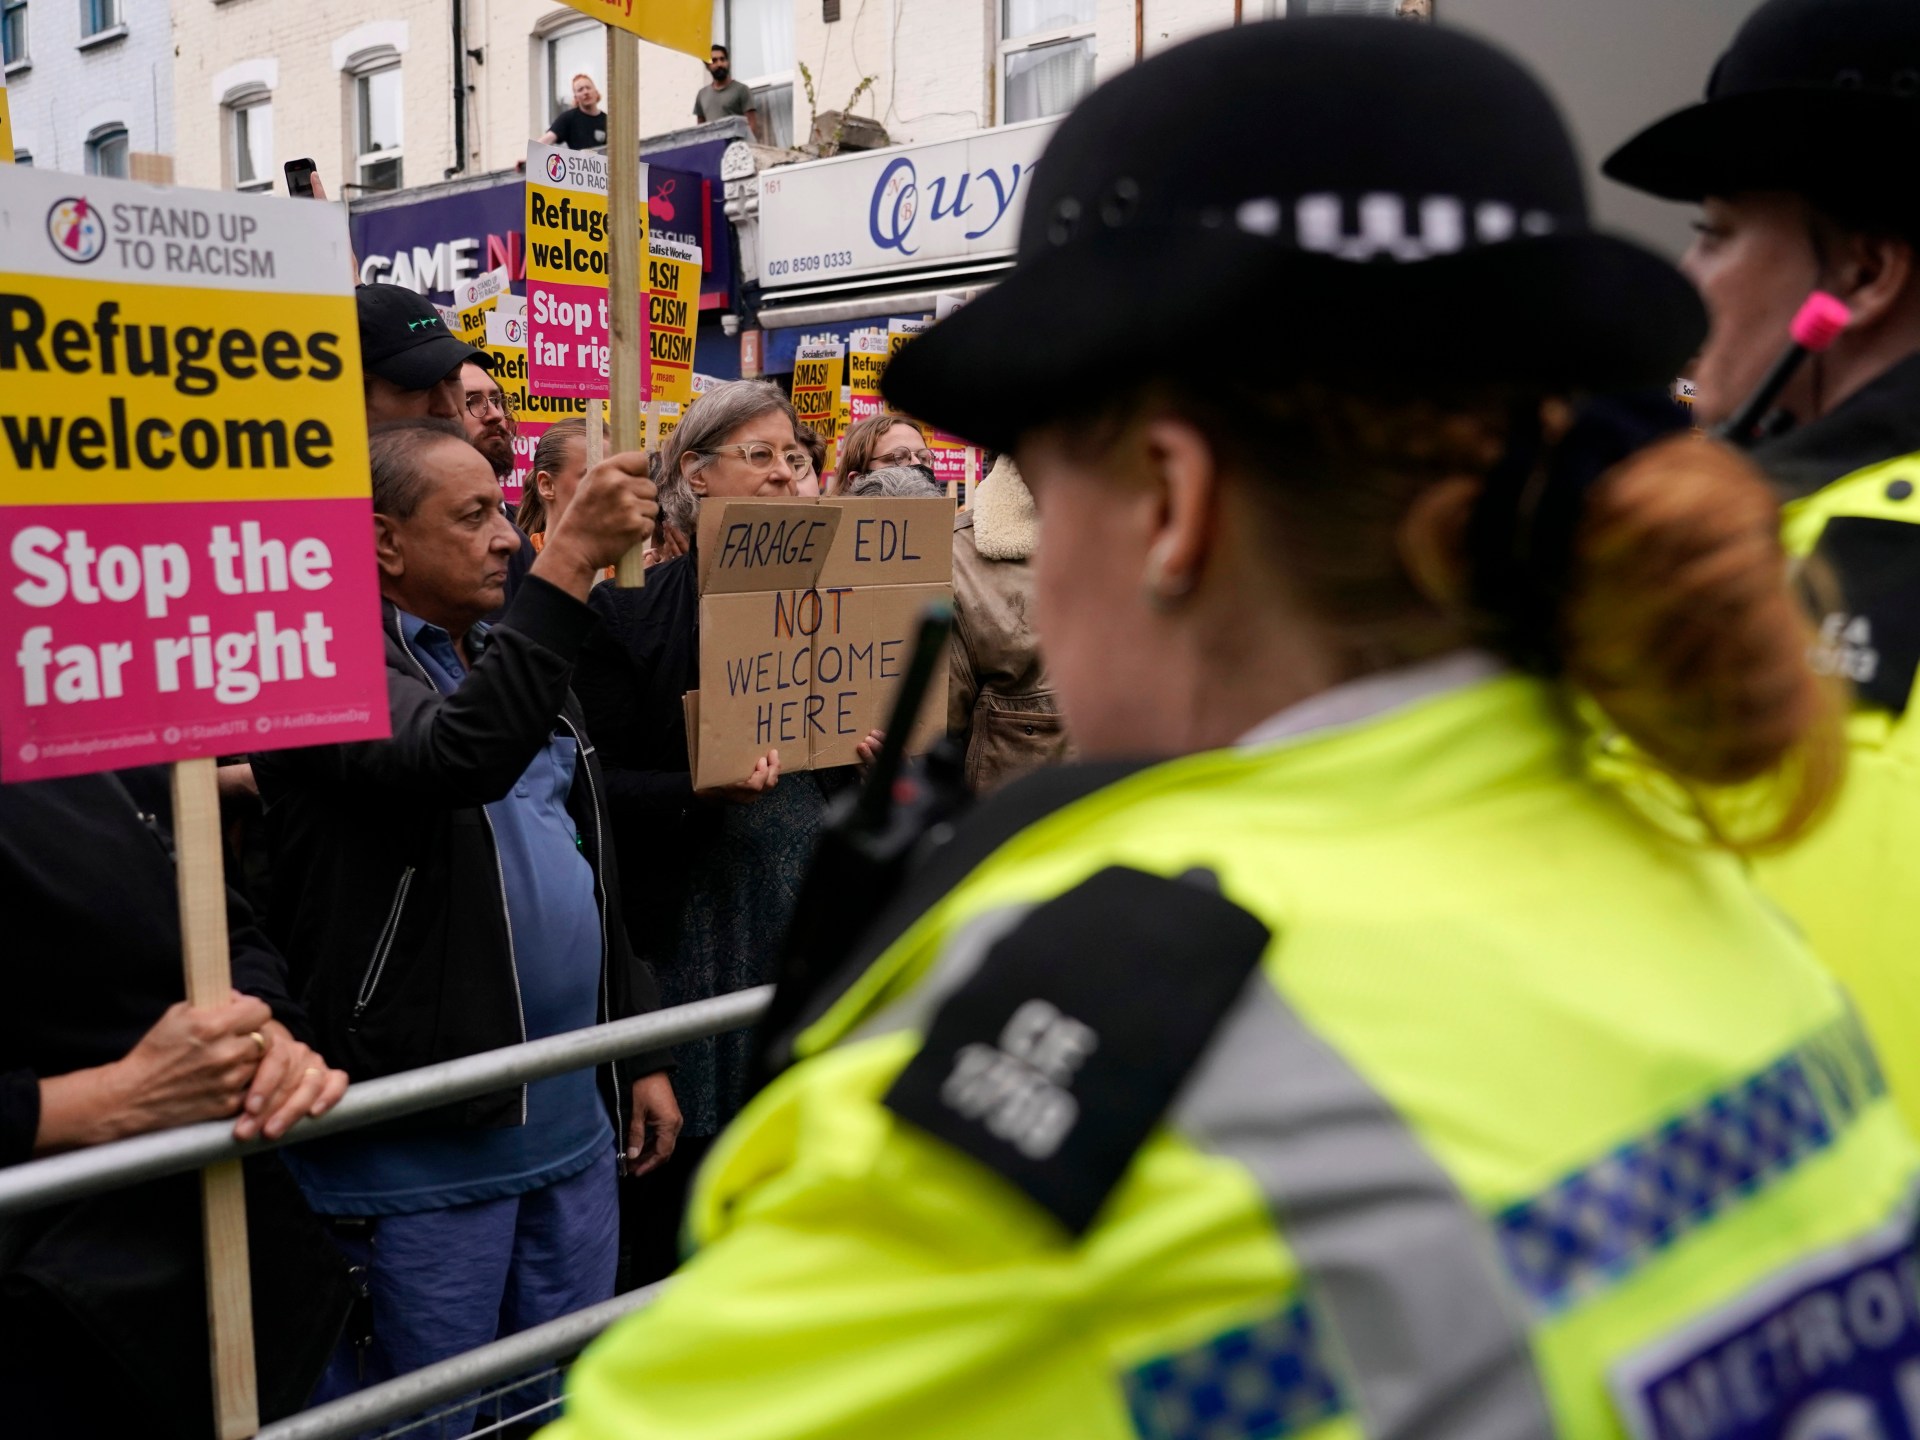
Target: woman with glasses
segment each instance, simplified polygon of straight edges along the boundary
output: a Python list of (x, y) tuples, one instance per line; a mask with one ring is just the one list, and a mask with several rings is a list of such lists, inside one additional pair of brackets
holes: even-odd
[[(644, 590), (598, 586), (591, 602), (603, 625), (580, 659), (574, 682), (609, 783), (627, 926), (659, 977), (665, 1004), (681, 1004), (768, 981), (837, 771), (781, 774), (779, 752), (770, 749), (747, 779), (715, 791), (696, 792), (690, 772), (683, 695), (699, 688), (697, 557), (689, 553), (651, 568)], [(699, 505), (708, 498), (791, 499), (812, 468), (791, 406), (774, 385), (744, 381), (720, 385), (693, 402), (661, 452), (658, 481), (663, 521), (696, 538)], [(687, 1124), (674, 1160), (633, 1188), (625, 1207), (635, 1283), (672, 1269), (684, 1189), (707, 1144), (741, 1104), (750, 1053), (745, 1033), (680, 1047), (677, 1080)]]
[(925, 431), (914, 421), (895, 413), (882, 411), (851, 426), (841, 444), (839, 473), (829, 494), (848, 494), (854, 482), (866, 473), (891, 466), (920, 465), (932, 473), (933, 457)]

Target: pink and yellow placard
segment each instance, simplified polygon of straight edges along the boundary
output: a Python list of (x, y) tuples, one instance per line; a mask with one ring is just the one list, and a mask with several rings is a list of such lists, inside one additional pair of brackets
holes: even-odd
[[(603, 153), (532, 144), (528, 149), (527, 175), (526, 272), (528, 385), (534, 393), (587, 399), (608, 397), (610, 349), (608, 290), (610, 270), (607, 157)], [(648, 255), (647, 208), (642, 202), (636, 216), (639, 256)], [(649, 353), (645, 301), (641, 317), (641, 355)], [(639, 194), (646, 194), (646, 166), (640, 166)]]
[(11, 237), (0, 260), (0, 781), (19, 781), (195, 757), (382, 737), (389, 731), (361, 379), (345, 213), (311, 201), (167, 188), (17, 166), (0, 171), (0, 233)]

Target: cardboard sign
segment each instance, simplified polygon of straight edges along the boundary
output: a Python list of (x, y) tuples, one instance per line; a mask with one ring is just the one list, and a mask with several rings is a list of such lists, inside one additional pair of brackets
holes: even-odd
[[(581, 398), (607, 398), (610, 348), (607, 289), (610, 270), (606, 155), (535, 144), (528, 146), (526, 255), (529, 385), (536, 393)], [(643, 202), (637, 208), (638, 239), (642, 254), (648, 249), (647, 208)], [(641, 315), (642, 354), (646, 354), (646, 314)], [(639, 183), (645, 193), (646, 176), (643, 164)]]
[(849, 342), (847, 423), (849, 427), (880, 412), (885, 407), (880, 390), (880, 381), (891, 352), (887, 332), (872, 329), (853, 332)]
[(174, 189), (13, 165), (0, 180), (0, 371), (0, 781), (11, 782), (219, 754), (385, 737), (388, 720), (355, 303), (348, 289), (348, 239), (343, 209), (268, 196)]
[(643, 39), (706, 61), (710, 53), (712, 34), (712, 8), (709, 0), (562, 0), (570, 7), (599, 21), (637, 35)]
[(792, 382), (792, 403), (800, 420), (814, 429), (831, 449), (839, 434), (840, 400), (845, 364), (845, 347), (831, 336), (803, 339), (797, 347)]
[[(688, 700), (690, 761), (697, 789), (743, 781), (768, 749), (778, 749), (783, 771), (823, 768), (855, 763), (857, 744), (887, 720), (926, 605), (951, 601), (953, 505), (944, 499), (709, 500), (701, 509), (698, 540), (701, 690)], [(945, 730), (946, 672), (939, 666), (908, 748), (923, 751)]]
[(692, 399), (691, 382), (698, 322), (702, 257), (700, 248), (657, 232), (649, 237), (647, 306), (649, 339), (643, 389), (648, 400), (686, 403)]
[(526, 339), (526, 321), (522, 307), (506, 305), (505, 298), (486, 314), (485, 348), (492, 362), (492, 375), (501, 388), (510, 412), (515, 416), (514, 471), (501, 487), (508, 504), (518, 506), (531, 479), (533, 454), (541, 436), (555, 422), (585, 415), (587, 400), (534, 394), (529, 390)]

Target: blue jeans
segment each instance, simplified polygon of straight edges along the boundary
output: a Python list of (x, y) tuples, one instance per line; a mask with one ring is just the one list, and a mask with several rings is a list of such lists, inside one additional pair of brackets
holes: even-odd
[[(613, 1296), (618, 1244), (618, 1210), (614, 1155), (609, 1147), (578, 1175), (518, 1196), (423, 1212), (375, 1217), (366, 1232), (334, 1238), (350, 1264), (363, 1267), (372, 1310), (373, 1344), (363, 1355), (348, 1336), (336, 1352), (310, 1403), (317, 1405), (609, 1299)], [(558, 1392), (557, 1380), (517, 1392), (502, 1405), (508, 1416)], [(464, 1434), (464, 1424), (453, 1424), (445, 1433)]]

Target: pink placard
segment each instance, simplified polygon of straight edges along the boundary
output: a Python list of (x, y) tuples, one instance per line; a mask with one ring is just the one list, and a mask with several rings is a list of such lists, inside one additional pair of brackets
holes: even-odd
[(500, 482), (506, 505), (517, 508), (524, 497), (526, 488), (531, 483), (533, 455), (540, 437), (548, 427), (549, 422), (516, 422), (517, 428), (513, 443), (513, 471)]
[(366, 498), (266, 501), (0, 507), (0, 641), (6, 661), (0, 693), (0, 781), (14, 782), (188, 758), (386, 737), (389, 732), (377, 575), (369, 543), (372, 507)]
[(609, 352), (608, 292), (603, 287), (528, 280), (527, 340), (528, 386), (535, 393), (580, 398), (606, 398), (609, 394), (608, 368)]

